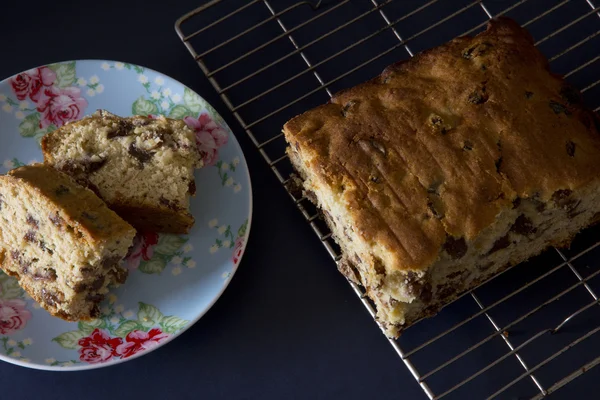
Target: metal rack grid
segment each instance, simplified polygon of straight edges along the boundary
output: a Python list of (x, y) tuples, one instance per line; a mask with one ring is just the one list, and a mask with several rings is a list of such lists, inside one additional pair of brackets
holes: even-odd
[[(591, 0), (457, 0), (453, 1), (333, 0), (308, 1), (288, 0), (212, 0), (180, 18), (175, 27), (179, 36), (224, 102), (251, 139), (334, 260), (340, 260), (339, 250), (314, 206), (289, 185), (292, 168), (284, 152), (286, 146), (280, 128), (289, 118), (328, 100), (334, 92), (361, 82), (379, 73), (385, 66), (457, 36), (480, 32), (491, 17), (508, 14), (532, 33), (540, 50), (548, 56), (553, 70), (562, 74), (580, 89), (589, 105), (597, 112), (600, 108), (600, 7)], [(493, 398), (515, 395), (539, 399), (549, 395), (600, 363), (600, 352), (582, 350), (587, 343), (600, 344), (600, 337), (591, 338), (600, 330), (597, 305), (600, 276), (598, 229), (580, 234), (569, 250), (554, 249), (528, 262), (528, 266), (509, 270), (491, 279), (446, 307), (436, 317), (421, 321), (406, 330), (398, 340), (388, 340), (429, 399), (477, 397)], [(376, 312), (362, 288), (349, 282), (372, 317)]]

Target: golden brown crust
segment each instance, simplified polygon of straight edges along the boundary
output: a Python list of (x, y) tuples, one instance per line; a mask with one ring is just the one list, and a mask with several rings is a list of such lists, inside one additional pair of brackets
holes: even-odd
[(174, 234), (187, 234), (193, 226), (195, 221), (194, 217), (186, 210), (158, 208), (150, 206), (141, 207), (118, 203), (113, 203), (110, 208), (123, 218), (140, 232), (158, 232)]
[(511, 20), (503, 18), (490, 22), (487, 30), (473, 38), (460, 38), (389, 67), (377, 78), (335, 95), (330, 102), (294, 118), (284, 126), (285, 137), (316, 181), (339, 190), (340, 198), (352, 219), (351, 223), (364, 239), (392, 250), (393, 261), (385, 266), (393, 270), (425, 270), (437, 260), (447, 236), (472, 240), (483, 230), (493, 224), (498, 213), (511, 207), (516, 198), (534, 198), (546, 202), (558, 189), (577, 189), (598, 178), (597, 161), (600, 157), (600, 134), (596, 117), (581, 105), (579, 93), (566, 85), (563, 80), (549, 72), (547, 61), (534, 46), (530, 35)]
[[(40, 196), (46, 198), (49, 202), (54, 204), (62, 210), (61, 216), (67, 224), (76, 228), (87, 242), (92, 243), (116, 236), (124, 236), (131, 235), (134, 231), (133, 227), (124, 221), (90, 190), (79, 185), (67, 175), (43, 164), (39, 163), (25, 166), (11, 170), (6, 176), (0, 176), (0, 179), (9, 181), (9, 185), (26, 185)], [(112, 221), (107, 225), (105, 221)]]
[(37, 302), (52, 315), (71, 321), (95, 318), (98, 314), (98, 306), (112, 285), (125, 283), (128, 271), (119, 265), (133, 239), (136, 230), (122, 219), (91, 191), (77, 184), (71, 177), (43, 164), (33, 164), (18, 168), (0, 177), (0, 213), (4, 216), (0, 221), (0, 269), (17, 279), (21, 287)]

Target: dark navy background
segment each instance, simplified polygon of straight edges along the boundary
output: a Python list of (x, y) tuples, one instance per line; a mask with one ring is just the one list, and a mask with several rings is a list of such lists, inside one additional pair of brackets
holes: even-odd
[[(174, 31), (175, 19), (203, 3), (195, 0), (150, 1), (140, 0), (116, 0), (78, 3), (33, 0), (26, 2), (3, 2), (0, 14), (1, 56), (0, 79), (41, 64), (87, 58), (116, 60), (139, 64), (159, 71), (186, 84), (211, 102), (232, 127), (247, 156), (254, 188), (254, 216), (249, 245), (238, 272), (221, 299), (195, 326), (171, 343), (139, 359), (108, 368), (82, 372), (42, 372), (0, 362), (0, 399), (189, 399), (426, 399), (424, 394), (375, 325), (262, 158), (217, 95)], [(554, 324), (592, 299), (583, 288), (529, 319), (510, 335), (517, 345), (533, 333)], [(600, 309), (594, 307), (562, 334), (541, 340), (522, 354), (532, 366), (600, 323)], [(478, 295), (486, 305), (561, 261), (553, 250), (520, 269), (511, 271)], [(497, 308), (495, 318), (504, 325), (523, 313), (519, 307), (555, 293), (576, 282), (572, 274), (561, 270), (511, 305)], [(600, 353), (600, 338), (593, 337), (569, 352), (566, 359), (539, 371), (546, 387)], [(431, 386), (442, 388), (507, 352), (500, 338), (491, 347), (431, 378)], [(523, 372), (513, 356), (452, 398), (479, 398)], [(481, 339), (492, 332), (489, 323), (480, 322), (461, 335), (414, 360), (423, 373), (439, 364), (445, 351)], [(421, 36), (408, 46), (416, 52), (440, 43), (472, 27), (473, 13), (481, 20), (481, 11), (478, 6), (452, 23)], [(416, 326), (402, 339), (407, 346), (421, 342), (433, 325), (457, 321), (478, 310), (464, 298), (439, 317)], [(584, 0), (573, 0), (570, 5), (530, 28), (539, 39), (590, 9)], [(593, 369), (550, 398), (594, 398), (599, 387), (600, 369)], [(442, 0), (431, 11), (401, 25), (405, 38), (458, 8), (457, 4), (467, 1)], [(557, 61), (555, 68), (564, 73), (599, 54), (598, 36), (586, 46)], [(369, 78), (390, 62), (408, 56), (402, 49), (332, 86), (334, 91)], [(523, 22), (559, 1), (533, 0), (510, 15)], [(549, 57), (579, 40), (568, 32), (539, 46)], [(500, 398), (527, 398), (538, 393), (528, 377)], [(569, 79), (581, 88), (598, 78), (598, 62)], [(600, 230), (596, 229), (582, 234), (569, 255), (598, 240)], [(390, 18), (401, 15), (421, 1), (395, 1), (388, 10)], [(583, 275), (600, 267), (597, 255), (581, 258), (576, 265)], [(597, 31), (600, 23), (595, 15), (581, 22), (576, 31), (586, 36)], [(493, 14), (516, 1), (484, 1)], [(298, 110), (327, 99), (322, 94), (298, 105)], [(341, 73), (333, 67), (320, 72), (326, 81)], [(585, 96), (597, 108), (598, 86)], [(305, 17), (301, 10), (285, 22), (292, 26)], [(316, 59), (332, 50), (316, 47), (310, 56)], [(357, 10), (364, 10), (371, 2), (355, 0)], [(276, 8), (293, 2), (272, 0)], [(381, 39), (380, 46), (390, 45), (389, 39)], [(218, 35), (206, 39), (220, 41)], [(589, 284), (599, 287), (598, 280)]]

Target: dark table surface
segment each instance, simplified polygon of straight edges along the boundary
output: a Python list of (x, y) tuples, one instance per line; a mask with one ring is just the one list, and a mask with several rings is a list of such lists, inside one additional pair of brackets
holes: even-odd
[[(281, 186), (214, 91), (175, 33), (173, 26), (177, 18), (199, 5), (199, 0), (156, 2), (141, 0), (117, 0), (78, 3), (32, 0), (28, 2), (3, 2), (0, 17), (0, 29), (4, 51), (0, 65), (0, 79), (38, 65), (73, 59), (105, 59), (125, 61), (155, 69), (188, 85), (216, 107), (233, 129), (245, 152), (254, 185), (254, 219), (248, 247), (238, 272), (221, 298), (199, 322), (171, 343), (143, 357), (121, 364), (91, 371), (62, 373), (32, 370), (0, 362), (0, 399), (157, 399), (161, 398), (246, 399), (363, 399), (367, 398), (422, 399), (426, 397), (375, 325)], [(553, 398), (587, 398), (599, 376), (596, 370), (583, 376), (572, 389), (560, 391)]]

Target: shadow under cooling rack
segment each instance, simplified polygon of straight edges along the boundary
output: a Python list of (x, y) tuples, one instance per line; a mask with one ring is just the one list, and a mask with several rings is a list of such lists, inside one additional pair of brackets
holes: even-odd
[[(461, 35), (479, 33), (491, 17), (506, 15), (516, 20), (531, 32), (539, 49), (548, 57), (553, 71), (560, 74), (581, 90), (588, 105), (597, 112), (600, 107), (600, 7), (593, 0), (433, 0), (429, 1), (355, 0), (213, 0), (183, 16), (176, 23), (177, 33), (215, 89), (253, 142), (335, 261), (339, 260), (339, 250), (314, 206), (290, 185), (291, 164), (285, 154), (285, 142), (281, 133), (282, 124), (294, 116), (328, 101), (332, 94), (376, 76), (388, 65)], [(600, 226), (581, 233), (568, 250), (552, 249), (520, 266), (504, 272), (447, 306), (435, 317), (418, 322), (390, 343), (429, 398), (542, 398), (557, 390), (600, 363), (600, 309), (597, 296), (600, 290)], [(351, 283), (354, 290), (370, 314), (374, 317), (374, 310), (361, 288)]]

